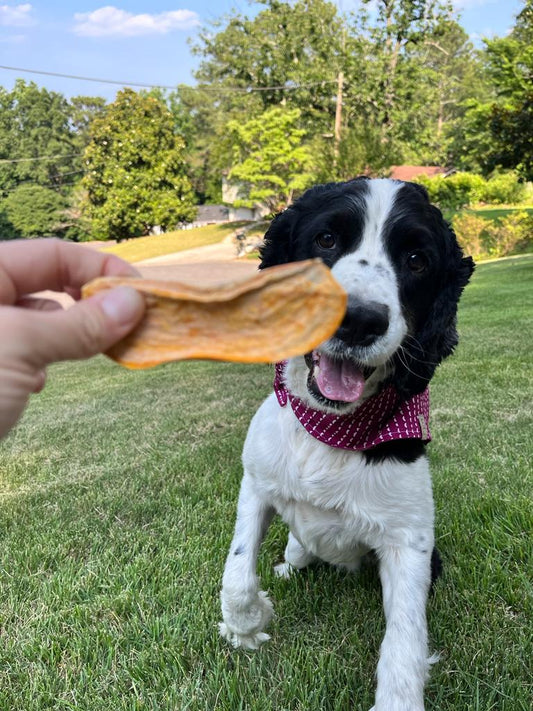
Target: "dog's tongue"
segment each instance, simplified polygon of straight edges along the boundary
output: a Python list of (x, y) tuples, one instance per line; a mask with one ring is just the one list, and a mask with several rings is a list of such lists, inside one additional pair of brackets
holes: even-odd
[(347, 360), (334, 360), (324, 354), (320, 354), (319, 370), (316, 376), (316, 383), (323, 396), (331, 400), (347, 402), (355, 402), (361, 397), (365, 384), (365, 380), (362, 372), (355, 364)]

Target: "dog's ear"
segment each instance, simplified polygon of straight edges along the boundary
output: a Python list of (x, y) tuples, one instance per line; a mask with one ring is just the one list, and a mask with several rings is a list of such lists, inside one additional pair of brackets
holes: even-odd
[(408, 336), (400, 353), (396, 356), (393, 383), (400, 394), (406, 398), (423, 391), (426, 387), (440, 362), (452, 353), (458, 342), (458, 336), (456, 326), (458, 301), (473, 272), (475, 266), (471, 257), (464, 257), (451, 228), (446, 225), (449, 250), (443, 284), (424, 322), (413, 336)]
[(413, 182), (409, 182), (409, 185), (414, 189), (429, 203), (430, 201), (429, 195), (427, 189), (421, 184)]
[(264, 241), (260, 249), (260, 254), (261, 260), (259, 268), (262, 269), (291, 261), (291, 239), (293, 226), (295, 222), (295, 217), (293, 209), (289, 207), (284, 211), (278, 214), (271, 223), (264, 237)]

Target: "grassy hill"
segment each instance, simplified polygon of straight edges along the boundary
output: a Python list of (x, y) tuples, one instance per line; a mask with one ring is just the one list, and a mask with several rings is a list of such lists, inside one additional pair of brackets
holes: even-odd
[(189, 229), (173, 231), (160, 235), (154, 235), (132, 239), (122, 243), (102, 247), (103, 251), (115, 254), (131, 262), (135, 262), (181, 251), (217, 244), (232, 236), (238, 228), (249, 223), (233, 222)]
[(216, 244), (231, 236), (242, 223), (237, 222), (212, 225), (184, 230), (178, 230), (159, 235), (153, 235), (132, 239), (122, 243), (105, 246), (103, 250), (117, 255), (131, 262), (135, 262), (172, 253)]

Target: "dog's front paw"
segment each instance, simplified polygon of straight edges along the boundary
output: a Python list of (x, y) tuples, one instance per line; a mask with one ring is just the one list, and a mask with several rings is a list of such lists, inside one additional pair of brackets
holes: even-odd
[(270, 639), (269, 635), (263, 632), (273, 616), (273, 606), (266, 592), (260, 591), (250, 600), (243, 601), (233, 594), (229, 594), (223, 589), (221, 595), (223, 622), (219, 624), (219, 633), (235, 647), (242, 647), (250, 649), (256, 649), (262, 644)]
[(294, 572), (294, 568), (291, 564), (287, 562), (283, 562), (274, 566), (274, 572), (276, 577), (286, 579), (290, 578)]
[(424, 711), (424, 704), (416, 702), (398, 698), (384, 704), (376, 701), (376, 704), (369, 711)]
[(244, 635), (233, 632), (223, 621), (219, 625), (219, 631), (222, 637), (231, 643), (234, 648), (241, 647), (254, 650), (259, 648), (262, 644), (270, 639), (270, 635), (264, 632), (260, 632), (253, 634)]

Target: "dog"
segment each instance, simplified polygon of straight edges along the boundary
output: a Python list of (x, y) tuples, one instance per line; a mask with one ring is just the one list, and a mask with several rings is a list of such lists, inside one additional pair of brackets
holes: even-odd
[(434, 510), (431, 480), (425, 448), (430, 438), (428, 426), (428, 384), (438, 364), (453, 351), (458, 341), (456, 319), (458, 300), (474, 269), (472, 258), (463, 255), (454, 233), (421, 185), (389, 179), (357, 178), (351, 181), (314, 186), (271, 222), (262, 247), (260, 268), (311, 258), (321, 258), (348, 295), (346, 314), (336, 333), (314, 351), (276, 365), (275, 389), (253, 417), (243, 449), (244, 474), (240, 491), (235, 531), (223, 573), (220, 633), (236, 647), (255, 648), (270, 638), (265, 631), (274, 609), (256, 574), (257, 551), (275, 512), (288, 524), (289, 532), (283, 562), (275, 568), (277, 574), (285, 577), (319, 559), (356, 572), (364, 555), (372, 551), (378, 559), (386, 623), (377, 670), (375, 711), (424, 711), (423, 690), (431, 662), (428, 651), (426, 605), (432, 577), (438, 572), (439, 558), (434, 546)]

